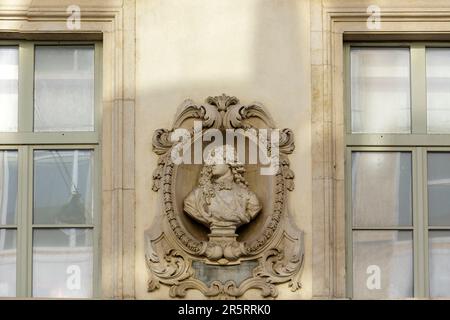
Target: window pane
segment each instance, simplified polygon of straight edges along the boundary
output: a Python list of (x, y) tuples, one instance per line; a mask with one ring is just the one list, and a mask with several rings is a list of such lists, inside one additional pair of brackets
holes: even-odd
[(15, 132), (18, 128), (18, 51), (17, 47), (2, 47), (0, 49), (0, 132)]
[(352, 207), (353, 225), (359, 227), (407, 226), (411, 225), (412, 221), (412, 216), (411, 153), (407, 152), (352, 152)]
[(410, 133), (410, 72), (409, 49), (405, 48), (352, 48), (351, 53), (351, 108), (352, 132), (357, 133)]
[(353, 236), (353, 297), (361, 299), (377, 299), (413, 297), (413, 263), (412, 240), (412, 232), (408, 231), (354, 231)]
[(427, 167), (428, 177), (428, 203), (429, 225), (434, 226), (450, 226), (450, 153), (428, 153), (428, 163)]
[(93, 210), (93, 190), (92, 186), (93, 168), (93, 151), (87, 150), (40, 150), (34, 152), (34, 224), (92, 224)]
[(429, 231), (429, 261), (430, 295), (433, 297), (450, 297), (450, 231)]
[(67, 46), (63, 47), (53, 46), (36, 46), (35, 53), (35, 98), (34, 131), (94, 131), (94, 48), (90, 46)]
[(0, 229), (0, 297), (12, 297), (16, 295), (16, 230), (4, 229)]
[(17, 200), (18, 184), (17, 157), (17, 151), (0, 151), (0, 225), (10, 225), (16, 223)]
[(33, 296), (38, 297), (91, 297), (93, 284), (93, 264), (92, 231), (84, 229), (39, 229), (34, 231), (33, 236)]
[(427, 48), (426, 53), (427, 94), (427, 111), (428, 133), (450, 133), (450, 93), (449, 89), (450, 85), (450, 49), (446, 48)]

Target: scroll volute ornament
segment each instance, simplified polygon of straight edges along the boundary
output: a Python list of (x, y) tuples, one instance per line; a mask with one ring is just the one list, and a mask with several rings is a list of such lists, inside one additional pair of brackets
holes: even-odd
[[(213, 158), (202, 165), (175, 164), (172, 157), (179, 146), (172, 137), (177, 128), (186, 128), (192, 136), (203, 139), (209, 129), (239, 135), (250, 129), (263, 129), (269, 132), (276, 130), (273, 121), (262, 105), (258, 103), (242, 105), (237, 98), (224, 95), (206, 98), (204, 105), (187, 100), (179, 107), (172, 129), (157, 129), (153, 137), (153, 151), (159, 156), (158, 163), (153, 175), (153, 190), (160, 195), (160, 210), (151, 228), (146, 231), (146, 261), (149, 272), (148, 291), (157, 290), (161, 284), (169, 286), (171, 297), (184, 297), (189, 289), (198, 290), (208, 297), (238, 298), (250, 289), (260, 289), (262, 297), (276, 297), (278, 293), (276, 284), (288, 282), (293, 292), (301, 287), (299, 279), (304, 260), (303, 233), (294, 224), (286, 209), (287, 192), (294, 189), (294, 174), (290, 168), (288, 156), (294, 151), (294, 139), (291, 129), (279, 129), (276, 143), (267, 146), (269, 155), (275, 154), (270, 148), (276, 145), (279, 153), (277, 158), (279, 165), (272, 176), (262, 176), (258, 173), (261, 165), (252, 165), (236, 162), (217, 162), (217, 158), (224, 160), (228, 154), (237, 152), (234, 146), (223, 144), (211, 149), (208, 155)], [(201, 131), (192, 127), (192, 120), (202, 121)]]

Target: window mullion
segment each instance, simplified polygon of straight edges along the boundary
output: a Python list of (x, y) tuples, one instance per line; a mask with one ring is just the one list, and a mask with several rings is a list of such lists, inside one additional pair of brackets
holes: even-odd
[(352, 211), (352, 178), (351, 180), (352, 172), (352, 149), (347, 147), (346, 154), (346, 161), (345, 165), (347, 178), (345, 183), (346, 193), (346, 229), (346, 240), (347, 244), (346, 257), (346, 293), (349, 298), (353, 298), (353, 234)]
[(344, 80), (348, 85), (345, 86), (345, 114), (344, 118), (345, 126), (345, 133), (349, 135), (352, 133), (352, 129), (351, 122), (352, 124), (351, 116), (352, 118), (351, 105), (351, 68), (350, 45), (345, 43), (344, 48), (345, 60), (344, 62), (346, 67), (344, 69)]
[(19, 105), (18, 122), (19, 132), (32, 132), (33, 130), (34, 84), (34, 44), (29, 42), (20, 42), (19, 59)]
[(427, 113), (426, 76), (426, 50), (424, 44), (411, 44), (410, 52), (411, 56), (411, 115), (412, 127), (411, 129), (413, 134), (427, 134)]
[(33, 156), (33, 147), (28, 145), (27, 150), (27, 164), (28, 174), (27, 187), (28, 185), (27, 194), (27, 199), (26, 201), (28, 205), (27, 208), (26, 220), (27, 238), (27, 296), (32, 297), (33, 270), (33, 230), (32, 226), (33, 222), (33, 183), (34, 179)]
[(101, 206), (100, 208), (101, 200), (101, 166), (100, 168), (101, 160), (101, 154), (99, 151), (98, 145), (94, 149), (94, 181), (93, 179), (94, 187), (94, 233), (93, 252), (94, 256), (93, 265), (93, 297), (101, 298), (101, 276), (100, 278), (101, 270), (101, 263), (100, 240), (100, 230), (99, 226), (101, 222)]
[(27, 297), (28, 293), (27, 284), (28, 272), (27, 268), (28, 250), (28, 229), (27, 225), (28, 203), (27, 199), (28, 197), (28, 146), (23, 146), (18, 148), (19, 152), (18, 188), (18, 221), (17, 254), (17, 297)]
[(426, 162), (424, 160), (424, 148), (416, 148), (415, 153), (415, 157), (413, 168), (415, 177), (413, 177), (414, 184), (413, 191), (414, 233), (415, 237), (414, 242), (415, 247), (414, 251), (415, 271), (414, 270), (415, 278), (415, 296), (422, 298), (427, 296), (426, 287), (426, 271), (425, 252), (426, 248), (424, 220), (424, 183), (426, 183), (426, 179), (424, 176), (424, 166)]
[(426, 298), (430, 296), (429, 285), (429, 262), (428, 225), (428, 172), (427, 174), (428, 155), (427, 148), (421, 148), (422, 152), (422, 168), (421, 172), (422, 174), (421, 193), (423, 198), (422, 209), (422, 219), (423, 223), (422, 228), (424, 234), (423, 241), (423, 253), (424, 273), (423, 278), (425, 294)]
[(101, 43), (95, 43), (94, 64), (94, 69), (95, 67), (94, 76), (94, 91), (95, 95), (94, 106), (94, 130), (97, 137), (97, 142), (100, 134), (101, 128), (102, 110), (101, 106), (102, 102), (102, 90), (103, 86), (102, 79), (103, 70), (102, 61), (103, 51), (103, 47)]

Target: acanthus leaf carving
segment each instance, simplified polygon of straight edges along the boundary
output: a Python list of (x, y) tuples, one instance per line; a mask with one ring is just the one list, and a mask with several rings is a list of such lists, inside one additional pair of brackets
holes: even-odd
[(220, 96), (208, 97), (204, 104), (199, 105), (189, 99), (185, 100), (181, 106), (180, 106), (172, 128), (179, 128), (189, 118), (201, 120), (204, 128), (228, 129), (247, 128), (252, 127), (243, 121), (253, 118), (257, 118), (264, 122), (268, 128), (273, 128), (275, 123), (262, 105), (258, 103), (254, 103), (247, 105), (242, 105), (236, 97), (231, 97), (224, 94)]
[(173, 145), (173, 143), (170, 136), (171, 132), (169, 130), (165, 129), (157, 129), (154, 134), (152, 140), (153, 152), (157, 154), (158, 155), (164, 155)]
[(200, 105), (194, 104), (196, 103), (189, 99), (184, 101), (180, 108), (175, 120), (173, 127), (177, 128), (181, 127), (185, 120), (192, 118), (197, 119), (202, 121), (203, 127), (208, 128), (219, 128), (221, 125), (221, 117), (219, 111), (213, 106), (208, 104)]
[(286, 128), (281, 130), (280, 135), (280, 140), (279, 145), (280, 153), (287, 155), (292, 154), (295, 148), (294, 139), (294, 135), (291, 129)]
[(192, 276), (193, 272), (188, 261), (185, 256), (181, 254), (178, 250), (171, 248), (166, 239), (164, 233), (161, 233), (159, 237), (155, 239), (152, 239), (147, 247), (146, 262), (148, 267), (151, 272), (148, 283), (148, 291), (153, 291), (159, 288), (161, 283), (169, 285), (176, 285), (182, 281)]
[(285, 232), (282, 239), (283, 239), (277, 246), (273, 247), (265, 252), (260, 266), (255, 269), (255, 276), (267, 279), (272, 283), (280, 283), (289, 282), (290, 291), (297, 291), (302, 287), (300, 280), (301, 270), (303, 266), (304, 252), (302, 234), (298, 238), (294, 238)]
[(275, 127), (274, 122), (270, 115), (266, 112), (264, 107), (258, 103), (254, 103), (246, 106), (242, 106), (239, 110), (239, 113), (241, 117), (241, 119), (246, 119), (257, 118), (261, 120), (265, 123), (268, 128), (273, 128)]
[(295, 176), (294, 172), (290, 169), (290, 163), (288, 158), (284, 157), (281, 159), (281, 163), (280, 163), (283, 176), (285, 182), (286, 188), (289, 191), (293, 191), (295, 187), (294, 180)]

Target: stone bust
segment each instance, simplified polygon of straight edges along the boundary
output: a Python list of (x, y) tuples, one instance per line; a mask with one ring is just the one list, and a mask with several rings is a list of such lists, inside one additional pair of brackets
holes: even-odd
[(233, 236), (237, 227), (250, 222), (261, 211), (261, 206), (256, 194), (249, 190), (248, 184), (243, 175), (245, 170), (243, 165), (235, 162), (221, 161), (219, 160), (225, 160), (222, 149), (227, 147), (220, 147), (213, 150), (211, 154), (213, 160), (209, 159), (202, 169), (200, 175), (198, 186), (184, 199), (184, 211), (195, 220), (208, 227), (211, 231), (211, 235)]

